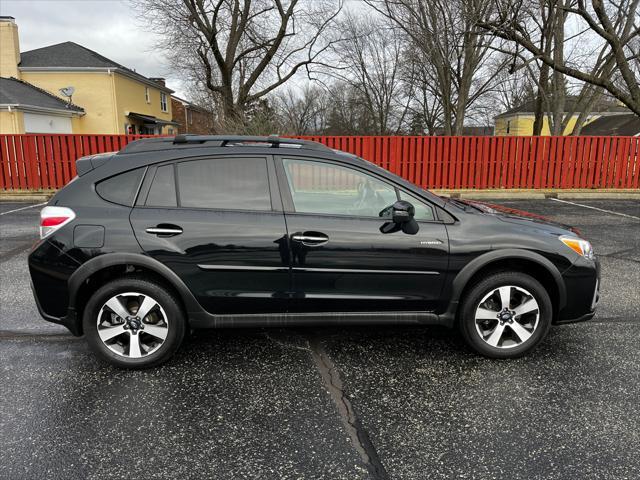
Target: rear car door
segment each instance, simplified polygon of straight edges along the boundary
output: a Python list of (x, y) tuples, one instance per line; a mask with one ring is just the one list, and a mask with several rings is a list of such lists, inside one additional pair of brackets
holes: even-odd
[(223, 156), (184, 160), (149, 168), (130, 218), (137, 238), (144, 252), (165, 264), (179, 275), (204, 308), (211, 313), (236, 313), (281, 312), (286, 310), (289, 285), (286, 230), (272, 157), (267, 156)]
[[(448, 239), (445, 225), (435, 217), (435, 207), (402, 192), (385, 179), (363, 169), (327, 160), (283, 157), (277, 159), (278, 176), (282, 193), (289, 236), (293, 297), (290, 303), (290, 311), (298, 312), (353, 311), (428, 311), (436, 309), (448, 264)], [(415, 204), (420, 229), (415, 236), (399, 232), (385, 234), (379, 229), (387, 220), (379, 216), (380, 211), (392, 204), (401, 197)]]

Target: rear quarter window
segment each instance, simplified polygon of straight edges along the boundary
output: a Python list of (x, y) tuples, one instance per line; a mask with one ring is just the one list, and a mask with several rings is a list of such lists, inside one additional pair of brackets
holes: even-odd
[(144, 168), (140, 168), (115, 175), (96, 184), (96, 191), (101, 198), (110, 202), (126, 206), (132, 206), (143, 176)]

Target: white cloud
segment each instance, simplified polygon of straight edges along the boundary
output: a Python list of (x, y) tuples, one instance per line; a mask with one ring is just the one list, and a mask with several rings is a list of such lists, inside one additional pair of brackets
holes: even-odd
[(168, 86), (181, 96), (182, 84), (169, 70), (167, 61), (153, 45), (158, 39), (152, 34), (143, 30), (136, 18), (136, 13), (130, 4), (116, 0), (68, 0), (64, 1), (42, 0), (0, 0), (0, 15), (14, 17), (19, 29), (21, 52), (67, 41), (73, 41), (144, 75), (150, 77), (166, 77)]

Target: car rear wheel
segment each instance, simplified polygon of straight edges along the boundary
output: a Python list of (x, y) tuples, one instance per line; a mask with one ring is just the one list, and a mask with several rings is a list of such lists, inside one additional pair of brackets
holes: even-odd
[(128, 277), (109, 282), (96, 291), (89, 300), (84, 311), (83, 326), (89, 345), (99, 357), (116, 366), (127, 368), (146, 368), (160, 365), (169, 359), (181, 344), (185, 331), (185, 318), (178, 302), (170, 292), (159, 284), (142, 278)]
[(544, 287), (531, 276), (518, 272), (501, 272), (489, 276), (475, 284), (463, 299), (460, 312), (459, 323), (462, 335), (470, 346), (480, 354), (493, 358), (515, 358), (523, 355), (536, 346), (547, 335), (552, 319), (552, 304), (548, 293)]

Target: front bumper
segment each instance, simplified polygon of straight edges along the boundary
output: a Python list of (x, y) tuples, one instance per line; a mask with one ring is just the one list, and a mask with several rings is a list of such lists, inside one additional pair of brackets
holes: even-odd
[(600, 265), (598, 260), (588, 260), (581, 257), (568, 270), (563, 273), (563, 277), (566, 289), (566, 304), (560, 311), (554, 323), (559, 324), (564, 324), (580, 322), (590, 320), (595, 315), (600, 296)]
[(594, 316), (596, 312), (595, 313), (595, 310), (591, 312), (574, 319), (564, 319), (556, 321), (555, 325), (564, 325), (573, 323), (577, 323), (586, 321), (591, 320)]

